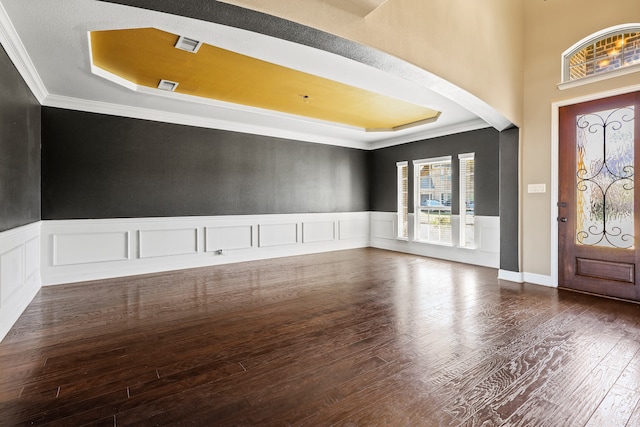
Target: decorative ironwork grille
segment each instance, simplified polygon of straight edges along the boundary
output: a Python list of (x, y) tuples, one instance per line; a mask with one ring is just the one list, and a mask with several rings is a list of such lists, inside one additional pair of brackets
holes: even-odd
[(634, 242), (634, 106), (604, 111), (578, 116), (576, 123), (577, 157), (577, 210), (576, 239), (578, 244), (584, 245), (610, 247), (625, 249), (633, 248)]

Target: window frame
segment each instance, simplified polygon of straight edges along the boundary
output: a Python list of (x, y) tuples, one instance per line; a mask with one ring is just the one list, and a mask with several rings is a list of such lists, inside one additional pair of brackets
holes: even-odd
[[(421, 206), (421, 193), (420, 170), (423, 165), (444, 164), (448, 163), (450, 170), (450, 174), (448, 178), (449, 184), (449, 194), (453, 200), (453, 172), (452, 155), (443, 156), (417, 160), (413, 160), (414, 201), (414, 227), (413, 240), (420, 243), (449, 246), (453, 246), (453, 227), (451, 223), (451, 206), (446, 206), (431, 207)], [(449, 212), (449, 241), (426, 239), (420, 237), (421, 229), (421, 224), (420, 219), (422, 211), (429, 212), (442, 211)]]
[(570, 59), (577, 53), (588, 46), (596, 43), (609, 37), (632, 32), (640, 32), (640, 23), (630, 23), (607, 28), (592, 34), (582, 39), (563, 52), (561, 56), (561, 81), (558, 85), (558, 89), (565, 89), (615, 77), (622, 75), (640, 71), (640, 63), (628, 65), (622, 65), (621, 67), (611, 70), (594, 73), (578, 79), (570, 80)]
[[(475, 235), (475, 163), (475, 152), (470, 153), (463, 153), (458, 155), (459, 169), (459, 183), (458, 187), (459, 195), (459, 246), (463, 248), (473, 249), (476, 248)], [(472, 186), (474, 195), (473, 200), (474, 206), (472, 215), (474, 219), (473, 230), (474, 228), (474, 238), (471, 244), (467, 245), (466, 226), (467, 228), (467, 171), (466, 164), (463, 168), (463, 164), (471, 160), (474, 162), (474, 170)]]
[[(409, 222), (408, 218), (409, 198), (409, 170), (408, 161), (400, 161), (396, 163), (397, 173), (397, 223), (396, 238), (402, 240), (409, 240)], [(406, 191), (403, 190), (403, 182), (405, 179), (402, 173), (402, 168), (406, 168)]]

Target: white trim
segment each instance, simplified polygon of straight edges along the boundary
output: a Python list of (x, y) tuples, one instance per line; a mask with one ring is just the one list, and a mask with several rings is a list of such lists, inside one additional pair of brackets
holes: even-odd
[[(451, 239), (449, 242), (444, 242), (419, 239), (421, 230), (420, 223), (420, 216), (414, 214), (424, 210), (428, 210), (431, 208), (426, 206), (421, 206), (421, 186), (420, 167), (427, 165), (448, 164), (451, 173), (452, 171), (452, 155), (443, 156), (425, 159), (413, 160), (413, 171), (414, 193), (413, 197), (414, 225), (414, 234), (409, 237), (416, 242), (448, 246), (454, 246), (459, 240), (459, 234), (452, 231), (456, 226), (453, 224), (454, 220), (454, 216), (450, 215)], [(434, 209), (451, 212), (451, 206), (443, 206), (441, 207), (431, 207)], [(453, 188), (450, 188), (451, 196), (453, 193)], [(452, 186), (452, 180), (450, 179), (451, 184)]]
[(217, 129), (266, 136), (333, 145), (366, 150), (371, 149), (370, 143), (340, 138), (312, 136), (310, 134), (284, 130), (229, 121), (150, 109), (69, 97), (57, 95), (48, 95), (41, 104), (44, 106), (125, 117), (206, 128)]
[(557, 287), (557, 283), (554, 284), (551, 276), (524, 272), (523, 275), (524, 282), (543, 286), (550, 287)]
[[(40, 101), (43, 106), (132, 118), (185, 125), (212, 129), (216, 129), (302, 141), (318, 143), (367, 150), (374, 150), (394, 146), (405, 143), (418, 141), (492, 127), (482, 120), (476, 120), (434, 129), (426, 129), (422, 131), (375, 142), (357, 141), (349, 139), (335, 137), (317, 136), (305, 133), (243, 123), (151, 109), (77, 98), (51, 94), (47, 94), (45, 98)], [(157, 90), (144, 88), (144, 90), (153, 91), (154, 95), (181, 95)], [(241, 111), (250, 111), (247, 106)], [(209, 102), (213, 105), (214, 101)]]
[(0, 341), (4, 338), (41, 288), (40, 263), (41, 243), (40, 245), (41, 225), (40, 221), (0, 233)]
[(566, 82), (559, 83), (557, 86), (559, 90), (564, 90), (589, 84), (622, 76), (633, 73), (640, 72), (640, 64), (633, 65), (602, 73), (596, 74), (579, 79)]
[(558, 213), (558, 209), (557, 205), (558, 199), (559, 167), (559, 108), (561, 107), (623, 94), (640, 91), (640, 84), (614, 89), (559, 101), (553, 102), (551, 106), (551, 182), (550, 186), (551, 238), (550, 259), (551, 270), (549, 286), (558, 287), (558, 225), (557, 221)]
[(18, 71), (38, 101), (42, 104), (43, 100), (48, 96), (48, 92), (15, 29), (3, 5), (0, 2), (0, 42)]
[[(462, 247), (467, 247), (471, 248), (475, 246), (475, 241), (472, 246), (466, 246), (466, 229), (467, 211), (466, 206), (467, 192), (466, 179), (467, 181), (466, 164), (468, 161), (475, 160), (475, 152), (465, 153), (458, 154), (459, 180), (458, 190), (459, 192), (459, 219), (460, 223), (459, 230), (459, 240), (458, 244)], [(473, 184), (473, 190), (475, 194), (475, 178)], [(475, 217), (475, 208), (471, 216)]]
[(452, 158), (452, 156), (448, 155), (450, 156), (444, 156), (425, 159), (413, 160), (413, 162), (412, 162), (414, 166), (419, 165), (433, 164), (451, 162)]
[(380, 141), (369, 143), (366, 149), (373, 150), (394, 146), (406, 143), (429, 139), (482, 129), (489, 128), (493, 126), (481, 119), (474, 120), (443, 127), (434, 129), (426, 129), (422, 131), (401, 136), (391, 138)]
[(500, 269), (498, 272), (498, 279), (517, 283), (523, 283), (524, 281), (524, 273), (520, 272), (516, 272)]
[[(406, 191), (407, 199), (407, 204), (406, 208), (408, 213), (409, 187), (409, 174), (408, 161), (400, 161), (396, 163), (396, 188), (397, 196), (396, 203), (397, 225), (394, 229), (396, 238), (405, 239), (409, 236), (400, 236), (400, 224), (403, 217), (403, 211), (405, 207), (403, 203), (404, 192), (401, 184), (403, 180), (402, 173), (402, 169), (406, 167), (407, 169), (407, 193)], [(407, 225), (407, 231), (408, 229), (408, 223)]]
[[(267, 215), (243, 215), (190, 217), (42, 221), (42, 243), (41, 259), (42, 285), (50, 285), (158, 272), (231, 263), (365, 247), (369, 247), (370, 212), (324, 213)], [(113, 243), (87, 262), (73, 262), (87, 260), (83, 250), (93, 241), (94, 247), (102, 247), (102, 240), (119, 233), (125, 233), (130, 237), (119, 251), (132, 255), (127, 258), (113, 259), (118, 249)], [(68, 244), (63, 247), (65, 264), (56, 264), (55, 257), (61, 255), (54, 251), (53, 240), (59, 236), (66, 236)], [(141, 236), (153, 234), (153, 253), (148, 254), (141, 250)], [(305, 241), (300, 230), (319, 223), (332, 225), (314, 228), (313, 239)], [(183, 231), (181, 239), (176, 240), (176, 231)], [(207, 232), (216, 229), (218, 233), (215, 237)], [(251, 243), (247, 245), (247, 229), (250, 234)], [(77, 248), (73, 244), (74, 240), (78, 242)], [(194, 236), (189, 235), (193, 229)]]

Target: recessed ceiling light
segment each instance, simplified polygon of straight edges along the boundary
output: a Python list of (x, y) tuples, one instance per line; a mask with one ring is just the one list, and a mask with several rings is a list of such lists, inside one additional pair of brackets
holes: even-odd
[(189, 52), (196, 53), (202, 44), (202, 42), (194, 39), (188, 38), (181, 35), (175, 45), (176, 48)]
[(179, 83), (167, 80), (161, 79), (158, 85), (158, 89), (169, 91), (175, 91)]

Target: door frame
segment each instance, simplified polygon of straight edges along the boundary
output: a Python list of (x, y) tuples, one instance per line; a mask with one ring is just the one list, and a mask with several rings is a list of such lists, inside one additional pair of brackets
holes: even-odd
[(637, 85), (627, 86), (606, 91), (593, 93), (577, 97), (554, 102), (552, 103), (551, 112), (552, 117), (551, 122), (551, 182), (550, 186), (551, 220), (551, 267), (550, 286), (554, 287), (558, 287), (558, 245), (559, 241), (558, 236), (558, 209), (557, 205), (558, 199), (559, 169), (559, 108), (570, 105), (628, 93), (640, 91), (640, 84)]

